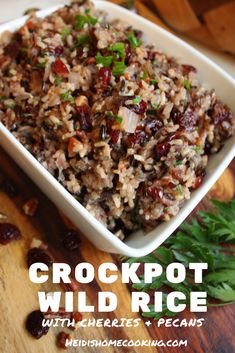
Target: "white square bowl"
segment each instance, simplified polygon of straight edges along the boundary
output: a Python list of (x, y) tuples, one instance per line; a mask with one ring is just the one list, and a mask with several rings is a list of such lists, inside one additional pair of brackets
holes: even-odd
[[(144, 231), (139, 231), (128, 236), (126, 240), (121, 241), (98, 221), (55, 179), (16, 139), (0, 122), (0, 142), (3, 147), (19, 165), (34, 181), (41, 189), (54, 203), (59, 208), (65, 213), (96, 247), (105, 251), (135, 257), (146, 255), (155, 249), (167, 239), (189, 214), (210, 189), (231, 161), (235, 155), (235, 137), (229, 139), (219, 153), (210, 157), (207, 169), (207, 174), (201, 187), (192, 193), (190, 200), (185, 203), (179, 214), (168, 222), (162, 223), (145, 236)], [(198, 70), (199, 80), (209, 88), (214, 88), (219, 98), (230, 106), (235, 113), (235, 81), (223, 70), (208, 58), (180, 39), (160, 27), (141, 17), (121, 7), (105, 1), (95, 0), (94, 2), (96, 7), (106, 11), (109, 15), (111, 19), (118, 18), (127, 23), (144, 32), (147, 42), (154, 44), (169, 55), (175, 57), (179, 62), (195, 66)], [(6, 30), (14, 31), (24, 23), (27, 17), (23, 17), (19, 19), (0, 26), (0, 33)], [(59, 8), (59, 6), (38, 12), (38, 16), (44, 17)]]

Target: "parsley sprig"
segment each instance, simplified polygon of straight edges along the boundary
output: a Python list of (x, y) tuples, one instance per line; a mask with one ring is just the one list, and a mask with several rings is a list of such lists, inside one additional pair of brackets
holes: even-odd
[[(163, 312), (159, 313), (155, 312), (153, 304), (149, 306), (150, 311), (142, 314), (145, 317), (157, 319), (166, 316), (174, 316), (176, 314), (168, 310), (166, 304), (166, 298), (169, 290), (174, 290), (184, 292), (187, 299), (191, 291), (206, 291), (208, 294), (208, 306), (218, 306), (235, 303), (235, 204), (235, 200), (226, 203), (213, 199), (212, 203), (215, 209), (214, 212), (210, 211), (198, 212), (196, 217), (190, 222), (184, 222), (172, 236), (160, 247), (150, 254), (144, 257), (127, 259), (129, 263), (133, 263), (137, 262), (144, 263), (160, 263), (165, 269), (168, 264), (175, 262), (181, 262), (187, 269), (190, 262), (204, 262), (208, 263), (208, 271), (204, 278), (204, 283), (196, 285), (191, 283), (189, 273), (186, 280), (180, 284), (173, 284), (167, 281), (165, 272), (159, 277), (153, 279), (152, 283), (145, 283), (143, 275), (140, 274), (141, 283), (133, 284), (133, 288), (142, 291), (160, 290), (164, 292), (163, 301)], [(186, 299), (186, 304), (190, 300)]]

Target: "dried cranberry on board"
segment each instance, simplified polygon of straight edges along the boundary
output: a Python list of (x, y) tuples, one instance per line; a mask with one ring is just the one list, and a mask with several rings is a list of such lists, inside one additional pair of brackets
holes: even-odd
[(104, 85), (109, 85), (111, 80), (112, 74), (110, 69), (106, 67), (104, 67), (99, 70), (98, 75), (99, 78), (103, 84)]
[(42, 249), (38, 248), (33, 248), (29, 250), (27, 256), (27, 264), (28, 268), (33, 264), (38, 262), (43, 263), (49, 267), (51, 267), (53, 262), (51, 257)]
[(71, 251), (78, 250), (76, 249), (80, 248), (81, 243), (80, 236), (78, 232), (78, 231), (71, 229), (66, 234), (63, 240), (62, 239), (62, 243), (65, 249)]
[(80, 312), (76, 311), (78, 312), (74, 312), (72, 315), (72, 319), (76, 322), (75, 323), (82, 321), (83, 317), (83, 316)]
[(64, 62), (60, 59), (56, 59), (52, 64), (52, 69), (55, 74), (60, 75), (66, 75), (70, 72), (69, 71), (67, 67)]
[(14, 240), (17, 240), (21, 238), (21, 233), (18, 227), (10, 223), (0, 223), (0, 244), (5, 245), (9, 243)]
[(66, 344), (67, 340), (71, 340), (71, 335), (63, 331), (62, 331), (58, 334), (57, 338), (56, 343), (57, 341), (57, 346), (60, 348), (67, 349), (67, 345)]
[(41, 338), (42, 336), (47, 334), (49, 330), (49, 328), (48, 326), (44, 326), (42, 325), (44, 318), (44, 316), (42, 312), (38, 310), (36, 310), (29, 314), (26, 320), (26, 328), (31, 335), (37, 339)]

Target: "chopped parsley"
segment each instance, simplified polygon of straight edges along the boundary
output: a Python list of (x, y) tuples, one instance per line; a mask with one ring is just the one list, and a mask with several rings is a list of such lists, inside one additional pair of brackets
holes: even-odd
[(119, 75), (123, 74), (126, 68), (126, 65), (124, 61), (119, 61), (121, 62), (115, 61), (117, 62), (114, 62), (113, 70), (112, 71), (113, 75)]
[(199, 152), (201, 149), (201, 145), (197, 145), (199, 146), (195, 146), (194, 149), (193, 147), (194, 151)]
[[(154, 278), (150, 283), (146, 283), (143, 271), (139, 273), (140, 282), (133, 284), (133, 289), (151, 293), (155, 290), (159, 291), (163, 291), (164, 304), (162, 313), (155, 311), (153, 305), (149, 306), (150, 311), (144, 312), (142, 315), (149, 318), (159, 319), (161, 317), (177, 315), (175, 313), (168, 310), (166, 304), (166, 297), (169, 291), (178, 290), (186, 293), (186, 298), (189, 298), (190, 292), (197, 290), (208, 292), (208, 306), (220, 306), (223, 304), (235, 304), (235, 275), (234, 271), (235, 265), (235, 200), (228, 202), (221, 202), (217, 200), (212, 201), (214, 207), (213, 211), (208, 211), (198, 212), (191, 222), (183, 222), (173, 236), (169, 237), (163, 246), (159, 247), (150, 254), (143, 257), (129, 259), (128, 263), (159, 263), (163, 266), (164, 270), (161, 276)], [(178, 262), (183, 264), (187, 270), (187, 275), (185, 281), (179, 284), (173, 284), (166, 279), (166, 267), (173, 262)], [(197, 263), (202, 262), (208, 263), (208, 270), (203, 280), (203, 283), (197, 284), (192, 283), (188, 270), (189, 264), (193, 262)], [(216, 303), (214, 299), (221, 301)]]
[(183, 195), (183, 193), (181, 185), (177, 185), (176, 188), (176, 192), (177, 190), (178, 194)]
[(101, 64), (105, 67), (109, 67), (111, 65), (113, 61), (113, 57), (111, 56), (103, 56), (99, 53), (97, 53), (96, 57), (95, 55), (96, 64)]
[(62, 39), (65, 39), (70, 33), (70, 29), (69, 28), (66, 28), (62, 29), (61, 35)]
[(176, 166), (182, 165), (183, 161), (181, 160), (177, 160), (176, 162)]
[(61, 81), (62, 81), (61, 77), (57, 75), (56, 77), (55, 75), (55, 79), (54, 82), (56, 86), (60, 85)]
[(139, 104), (142, 100), (143, 99), (139, 96), (136, 96), (132, 101), (133, 104)]
[(150, 83), (151, 85), (155, 85), (157, 82), (157, 80), (155, 79), (150, 79)]
[(74, 100), (74, 99), (70, 94), (69, 92), (65, 92), (61, 94), (60, 93), (60, 97), (62, 101), (66, 102), (70, 102)]
[(148, 73), (147, 70), (143, 70), (141, 73), (140, 71), (139, 78), (144, 80), (148, 77)]
[(13, 103), (5, 103), (7, 102), (4, 103), (6, 107), (12, 109), (13, 111), (16, 105)]
[(2, 101), (8, 98), (4, 97), (6, 96), (0, 95), (0, 101)]
[(191, 89), (191, 85), (189, 81), (186, 79), (185, 79), (183, 83), (183, 84), (187, 91), (189, 91)]
[(79, 47), (83, 45), (85, 45), (90, 43), (90, 39), (89, 35), (82, 35), (78, 37), (77, 36), (77, 41), (75, 45), (75, 47)]
[(97, 23), (98, 19), (94, 17), (93, 17), (86, 12), (86, 15), (78, 15), (76, 18), (76, 22), (75, 27), (78, 29), (83, 29), (85, 25), (85, 24), (94, 25)]
[(118, 42), (114, 44), (108, 48), (109, 51), (116, 52), (118, 55), (118, 57), (122, 57), (124, 59), (126, 54), (125, 53), (125, 44), (122, 42)]
[(157, 110), (160, 108), (160, 104), (153, 103), (151, 102), (152, 109), (153, 108)]
[(121, 124), (123, 120), (122, 118), (112, 113), (114, 112), (110, 111), (107, 113), (107, 114), (109, 118), (112, 118), (116, 120), (118, 124)]
[(42, 61), (44, 62), (40, 62), (36, 64), (36, 67), (41, 69), (45, 68), (45, 67), (47, 63), (47, 61)]
[(129, 33), (128, 32), (127, 37), (130, 43), (132, 48), (134, 48), (139, 47), (142, 43), (142, 41), (137, 38), (136, 37), (133, 31)]

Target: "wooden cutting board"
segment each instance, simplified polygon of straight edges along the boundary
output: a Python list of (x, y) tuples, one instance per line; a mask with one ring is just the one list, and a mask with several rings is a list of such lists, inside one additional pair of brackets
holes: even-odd
[[(48, 334), (39, 340), (33, 339), (27, 332), (24, 326), (27, 315), (32, 311), (38, 309), (37, 291), (42, 290), (47, 292), (64, 290), (62, 288), (49, 282), (44, 285), (36, 285), (31, 283), (28, 277), (28, 270), (26, 264), (26, 255), (33, 238), (41, 239), (49, 245), (49, 250), (53, 257), (55, 262), (64, 262), (69, 264), (73, 267), (81, 261), (91, 262), (97, 269), (102, 262), (112, 262), (120, 266), (121, 262), (118, 256), (104, 253), (96, 249), (82, 236), (82, 243), (79, 252), (72, 253), (64, 250), (61, 240), (69, 224), (62, 216), (58, 210), (47, 198), (4, 152), (0, 148), (0, 180), (12, 180), (19, 190), (18, 197), (11, 198), (0, 189), (0, 214), (6, 215), (7, 219), (19, 227), (23, 235), (22, 239), (5, 246), (0, 246), (0, 353), (53, 353), (61, 351), (56, 345), (56, 336), (60, 330), (54, 328), (50, 330)], [(207, 320), (202, 328), (157, 328), (155, 322), (148, 328), (143, 320), (139, 328), (84, 328), (72, 333), (72, 338), (95, 339), (156, 339), (161, 340), (188, 339), (188, 345), (187, 349), (161, 348), (70, 348), (67, 352), (92, 353), (101, 352), (114, 353), (139, 352), (150, 353), (154, 352), (167, 353), (233, 353), (235, 349), (234, 329), (235, 324), (234, 305), (220, 308), (209, 309), (208, 313), (195, 315), (188, 312), (183, 313), (178, 317), (188, 319), (198, 317), (203, 317)], [(111, 290), (118, 295), (118, 309), (113, 313), (104, 315), (96, 312), (94, 314), (84, 315), (84, 318), (135, 318), (140, 316), (130, 313), (130, 288), (118, 281), (111, 286), (103, 284), (97, 279), (89, 285), (78, 285), (77, 290), (87, 292), (90, 304), (95, 304), (97, 300), (97, 292)], [(202, 209), (208, 206), (208, 200), (213, 196), (227, 201), (235, 196), (235, 160), (200, 204), (198, 208)], [(39, 208), (36, 216), (30, 218), (23, 214), (22, 207), (24, 202), (33, 197), (39, 198)], [(138, 2), (137, 7), (140, 13), (147, 18), (163, 26), (160, 19), (155, 16), (146, 6)]]

